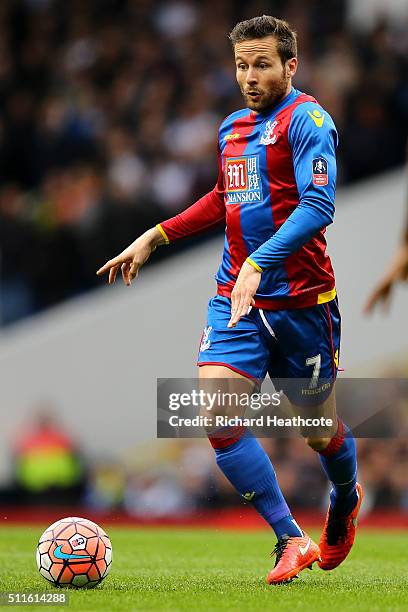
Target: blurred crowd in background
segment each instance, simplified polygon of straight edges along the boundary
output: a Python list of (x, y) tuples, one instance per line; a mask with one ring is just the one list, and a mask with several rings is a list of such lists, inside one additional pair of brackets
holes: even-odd
[[(81, 507), (87, 510), (107, 513), (118, 512), (140, 519), (181, 518), (201, 511), (231, 508), (244, 503), (217, 467), (214, 454), (207, 440), (158, 440), (139, 445), (115, 458), (108, 455), (97, 457), (87, 455), (77, 442), (77, 432), (68, 430), (56, 416), (55, 406), (50, 405), (37, 406), (12, 443), (12, 473), (9, 480), (0, 486), (0, 506)], [(358, 442), (359, 466), (359, 479), (365, 487), (365, 511), (392, 509), (408, 513), (408, 434), (404, 438), (370, 439), (360, 438)], [(300, 438), (263, 439), (262, 443), (269, 455), (277, 472), (280, 484), (290, 505), (299, 510), (324, 510), (327, 504), (328, 484), (317, 457)], [(386, 435), (381, 422), (377, 422), (377, 435)], [(408, 407), (405, 397), (403, 422), (407, 422)], [(389, 426), (389, 414), (383, 413), (384, 426)], [(401, 426), (401, 418), (396, 425)]]
[[(344, 0), (244, 0), (167, 1), (147, 0), (1, 0), (0, 11), (0, 321), (3, 326), (98, 285), (94, 270), (148, 227), (180, 211), (213, 186), (216, 169), (215, 144), (218, 124), (224, 116), (243, 105), (235, 80), (234, 65), (227, 35), (237, 21), (267, 12), (288, 19), (299, 35), (300, 66), (294, 85), (315, 96), (333, 116), (342, 138), (338, 154), (340, 184), (346, 184), (403, 163), (408, 126), (408, 11), (404, 3), (392, 0), (384, 6), (377, 2), (348, 2)], [(167, 255), (171, 250), (160, 249), (153, 260)]]
[[(314, 95), (335, 119), (341, 138), (338, 152), (339, 186), (363, 179), (403, 163), (408, 132), (408, 3), (390, 0), (386, 5), (378, 0), (267, 0), (169, 0), (0, 0), (0, 325), (7, 325), (101, 284), (94, 271), (149, 227), (183, 209), (211, 188), (215, 180), (217, 126), (224, 116), (242, 106), (227, 35), (237, 21), (264, 13), (286, 18), (298, 32), (300, 64), (295, 86)], [(160, 441), (136, 449), (121, 461), (86, 457), (54, 416), (54, 407), (42, 408), (13, 443), (13, 479), (0, 490), (0, 502), (27, 504), (82, 503), (90, 509), (127, 511), (132, 516), (160, 517), (240, 503), (237, 496), (216, 466), (208, 441)], [(369, 508), (396, 507), (408, 512), (408, 441), (362, 439), (359, 444), (359, 462)], [(273, 461), (288, 501), (296, 508), (321, 508), (327, 504), (327, 483), (316, 456), (301, 441), (267, 440), (263, 442)], [(152, 261), (166, 256), (182, 246), (158, 250)]]

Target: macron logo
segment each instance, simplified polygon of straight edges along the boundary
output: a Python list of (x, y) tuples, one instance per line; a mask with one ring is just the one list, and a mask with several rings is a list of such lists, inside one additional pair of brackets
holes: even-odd
[(255, 495), (255, 491), (251, 491), (253, 492), (247, 492), (244, 494), (243, 495), (244, 499), (251, 502)]
[(318, 110), (317, 109), (312, 112), (311, 114), (308, 110), (307, 113), (314, 122), (317, 127), (320, 128), (322, 127), (325, 119), (325, 115)]

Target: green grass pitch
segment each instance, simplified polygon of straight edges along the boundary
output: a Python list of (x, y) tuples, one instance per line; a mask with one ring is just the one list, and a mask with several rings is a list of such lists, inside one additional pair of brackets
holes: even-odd
[[(274, 536), (267, 531), (245, 532), (232, 532), (208, 530), (107, 528), (113, 547), (113, 565), (111, 573), (101, 585), (92, 590), (68, 590), (70, 601), (68, 607), (35, 606), (29, 609), (44, 610), (58, 609), (87, 611), (178, 610), (233, 611), (290, 610), (371, 611), (408, 610), (407, 534), (402, 532), (360, 531), (354, 548), (346, 562), (333, 572), (323, 572), (315, 565), (313, 571), (305, 570), (292, 584), (269, 587), (265, 582), (265, 576), (274, 563), (268, 556), (274, 545)], [(37, 572), (34, 555), (37, 540), (43, 528), (27, 527), (0, 527), (0, 591), (33, 591), (54, 590)]]

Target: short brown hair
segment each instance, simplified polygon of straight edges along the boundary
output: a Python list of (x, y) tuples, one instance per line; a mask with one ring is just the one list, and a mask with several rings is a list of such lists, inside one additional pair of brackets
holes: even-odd
[(297, 36), (295, 32), (286, 21), (267, 15), (263, 15), (237, 23), (228, 36), (234, 48), (237, 43), (247, 40), (258, 39), (273, 35), (277, 40), (277, 49), (280, 57), (283, 63), (292, 58), (297, 56)]

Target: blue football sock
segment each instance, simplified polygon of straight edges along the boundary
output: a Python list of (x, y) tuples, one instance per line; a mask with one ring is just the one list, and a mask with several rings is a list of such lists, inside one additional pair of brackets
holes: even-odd
[(325, 449), (319, 453), (320, 461), (325, 472), (332, 485), (332, 489), (330, 495), (331, 507), (335, 514), (342, 516), (349, 514), (355, 506), (358, 500), (356, 489), (357, 465), (355, 438), (347, 426), (339, 420), (339, 426), (336, 434)]
[(217, 463), (223, 473), (244, 499), (251, 502), (257, 510), (274, 530), (278, 538), (284, 534), (294, 537), (304, 535), (292, 517), (287, 504), (280, 489), (272, 463), (263, 448), (251, 432), (247, 431), (239, 440), (228, 446), (215, 449)]

